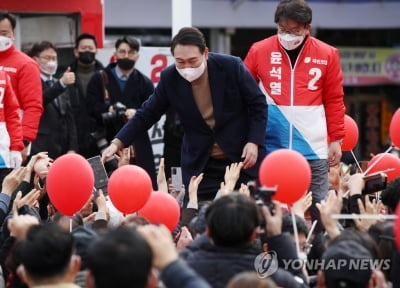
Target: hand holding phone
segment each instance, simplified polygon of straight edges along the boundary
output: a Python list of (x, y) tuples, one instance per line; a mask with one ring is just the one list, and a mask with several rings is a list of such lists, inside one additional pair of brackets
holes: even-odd
[(100, 156), (97, 156), (87, 159), (93, 170), (95, 178), (95, 189), (102, 189), (104, 195), (107, 195), (107, 191), (108, 177), (103, 163)]
[(380, 173), (375, 173), (364, 177), (364, 188), (362, 191), (362, 195), (364, 195), (374, 193), (386, 189), (387, 180), (387, 176), (385, 173), (379, 172)]

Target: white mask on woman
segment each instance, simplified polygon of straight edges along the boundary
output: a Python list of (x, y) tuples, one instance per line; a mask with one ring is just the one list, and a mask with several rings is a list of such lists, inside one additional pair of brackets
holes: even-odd
[(180, 75), (185, 79), (190, 82), (191, 82), (197, 79), (204, 73), (205, 69), (205, 62), (203, 61), (201, 65), (199, 67), (193, 68), (184, 68), (180, 69), (176, 67), (177, 70)]

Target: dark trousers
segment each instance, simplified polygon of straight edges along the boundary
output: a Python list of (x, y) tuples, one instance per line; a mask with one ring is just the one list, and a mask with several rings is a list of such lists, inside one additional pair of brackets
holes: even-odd
[(324, 227), (322, 223), (320, 214), (319, 210), (316, 206), (316, 203), (319, 203), (327, 198), (329, 183), (328, 175), (329, 171), (329, 165), (327, 159), (321, 160), (310, 160), (308, 161), (310, 165), (312, 173), (312, 179), (309, 190), (312, 191), (312, 204), (309, 211), (312, 221), (316, 220), (318, 221), (314, 233), (320, 232), (324, 230)]
[[(232, 162), (228, 159), (216, 159), (210, 158), (203, 172), (204, 174), (203, 179), (200, 184), (198, 190), (198, 201), (201, 202), (213, 200), (215, 198), (216, 194), (220, 188), (220, 184), (224, 181), (224, 177), (226, 169)], [(248, 181), (256, 180), (245, 173), (245, 170), (242, 170), (239, 178), (236, 184), (235, 189), (239, 189), (242, 183), (247, 184)], [(188, 193), (185, 194), (188, 196)]]

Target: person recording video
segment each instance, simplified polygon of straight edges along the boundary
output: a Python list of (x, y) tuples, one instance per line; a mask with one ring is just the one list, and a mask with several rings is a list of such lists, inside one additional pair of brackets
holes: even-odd
[[(141, 72), (135, 68), (135, 64), (139, 57), (140, 43), (138, 39), (129, 36), (125, 36), (116, 40), (115, 47), (115, 54), (116, 62), (110, 64), (103, 70), (96, 73), (89, 82), (87, 91), (90, 113), (96, 118), (98, 130), (92, 134), (96, 141), (100, 153), (106, 148), (115, 135), (129, 119), (135, 115), (136, 111), (142, 104), (154, 92), (154, 86), (150, 79)], [(133, 152), (131, 164), (135, 164), (146, 170), (151, 177), (154, 189), (157, 189), (156, 175), (154, 161), (154, 157), (150, 140), (147, 131), (139, 136), (133, 144)], [(109, 171), (118, 167), (106, 167)]]

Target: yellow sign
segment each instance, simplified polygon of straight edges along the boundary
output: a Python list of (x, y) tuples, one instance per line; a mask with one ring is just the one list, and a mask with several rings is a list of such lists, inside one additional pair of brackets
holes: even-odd
[(344, 79), (344, 86), (362, 86), (388, 84), (392, 83), (395, 84), (400, 84), (400, 48), (396, 49), (384, 48), (356, 48), (338, 47), (340, 55)]

